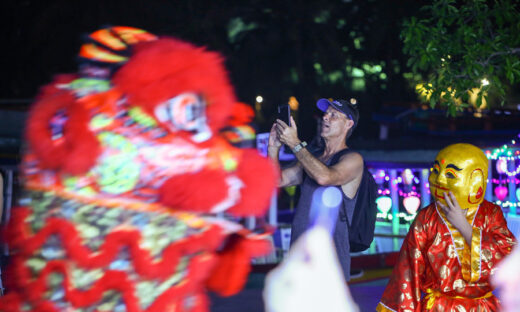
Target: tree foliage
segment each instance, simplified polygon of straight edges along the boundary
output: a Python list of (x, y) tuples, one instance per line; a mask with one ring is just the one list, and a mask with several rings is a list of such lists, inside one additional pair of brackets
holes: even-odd
[[(422, 92), (427, 94), (431, 108), (439, 105), (446, 108), (451, 115), (469, 106), (470, 97), (476, 95), (474, 106), (478, 109), (483, 107), (483, 99), (491, 105), (504, 104), (509, 86), (520, 83), (520, 17), (516, 0), (499, 0), (495, 1), (475, 0), (434, 0), (432, 4), (423, 6), (420, 17), (413, 17), (405, 21), (401, 35), (404, 45), (403, 51), (410, 56), (408, 63), (414, 74), (420, 74), (424, 83)], [(499, 100), (493, 102), (487, 101), (493, 98)]]
[[(240, 100), (253, 104), (257, 95), (263, 95), (262, 110), (267, 119), (274, 118), (277, 105), (285, 102), (293, 95), (300, 101), (299, 122), (311, 125), (317, 112), (314, 101), (321, 97), (357, 98), (363, 121), (360, 126), (370, 125), (370, 114), (378, 109), (383, 101), (413, 101), (414, 95), (403, 75), (406, 68), (406, 59), (402, 53), (402, 43), (399, 39), (402, 18), (414, 15), (426, 0), (401, 0), (398, 6), (391, 1), (373, 0), (329, 0), (315, 1), (301, 0), (289, 1), (267, 0), (229, 1), (223, 2), (207, 0), (101, 0), (79, 1), (57, 0), (6, 0), (0, 13), (7, 22), (9, 49), (4, 49), (4, 58), (9, 60), (0, 84), (0, 96), (7, 98), (32, 98), (39, 86), (49, 81), (54, 73), (76, 71), (75, 57), (80, 44), (80, 37), (104, 25), (126, 25), (143, 28), (153, 33), (176, 36), (223, 53)], [(315, 132), (314, 127), (303, 127), (309, 136)], [(269, 128), (271, 120), (265, 120), (265, 129)]]

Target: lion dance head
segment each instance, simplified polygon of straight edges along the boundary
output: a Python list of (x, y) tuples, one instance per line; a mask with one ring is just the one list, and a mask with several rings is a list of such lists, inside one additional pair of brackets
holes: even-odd
[(43, 87), (30, 112), (26, 128), (27, 147), (24, 153), (22, 171), (25, 189), (20, 206), (13, 209), (12, 218), (5, 232), (12, 255), (6, 285), (9, 292), (0, 302), (0, 311), (205, 311), (209, 308), (205, 292), (208, 288), (222, 295), (231, 295), (241, 290), (247, 276), (251, 258), (270, 252), (266, 234), (253, 234), (234, 221), (243, 216), (262, 216), (268, 207), (277, 177), (274, 165), (251, 149), (239, 149), (230, 145), (220, 132), (233, 120), (241, 120), (238, 112), (248, 111), (237, 100), (219, 54), (174, 38), (160, 38), (143, 30), (129, 27), (108, 27), (90, 34), (80, 49), (78, 73), (58, 76), (51, 84)]

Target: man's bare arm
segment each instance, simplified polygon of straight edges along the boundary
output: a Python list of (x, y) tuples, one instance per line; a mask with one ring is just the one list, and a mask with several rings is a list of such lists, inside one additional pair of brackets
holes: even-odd
[(281, 177), (279, 185), (281, 187), (297, 185), (301, 184), (303, 179), (303, 169), (300, 163), (297, 163), (297, 164), (281, 171)]
[[(299, 162), (294, 165), (288, 168), (281, 170), (280, 175), (279, 187), (283, 187), (288, 186), (297, 185), (301, 183), (303, 178), (303, 168)], [(269, 156), (275, 163), (275, 164), (279, 165), (278, 155), (279, 149), (271, 148), (267, 151)]]
[[(299, 184), (302, 182), (303, 174), (303, 170), (301, 165), (299, 163), (295, 164), (295, 165), (281, 171), (280, 176), (279, 187), (291, 186)], [(281, 142), (277, 139), (277, 135), (275, 129), (275, 124), (273, 124), (270, 133), (268, 148), (268, 156), (272, 159), (275, 164), (279, 165), (279, 152), (282, 146)]]
[(295, 154), (301, 165), (307, 174), (316, 181), (319, 185), (343, 185), (349, 183), (362, 174), (363, 168), (363, 160), (360, 154), (356, 153), (350, 153), (341, 157), (338, 163), (332, 166), (328, 167), (315, 157), (306, 149), (303, 149)]

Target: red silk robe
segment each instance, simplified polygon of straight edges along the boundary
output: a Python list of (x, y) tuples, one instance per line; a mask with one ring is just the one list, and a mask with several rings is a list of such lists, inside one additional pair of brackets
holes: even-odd
[(378, 312), (400, 311), (496, 311), (499, 307), (497, 298), (491, 293), (490, 277), (497, 263), (510, 252), (516, 240), (508, 228), (500, 207), (484, 200), (480, 207), (468, 210), (466, 217), (473, 229), (471, 249), (462, 236), (447, 220), (443, 212), (432, 204), (420, 211), (412, 225), (403, 243), (398, 262), (377, 308)]

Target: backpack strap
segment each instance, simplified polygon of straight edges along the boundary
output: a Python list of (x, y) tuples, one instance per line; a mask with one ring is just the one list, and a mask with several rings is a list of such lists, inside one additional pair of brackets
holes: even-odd
[[(348, 148), (344, 148), (346, 149), (341, 150), (334, 155), (331, 160), (330, 165), (334, 165), (338, 163), (341, 157), (345, 155), (356, 151)], [(340, 208), (341, 213), (339, 218), (341, 221), (346, 223), (348, 228), (350, 228), (350, 224), (351, 220), (349, 220), (348, 216), (349, 214), (346, 209), (345, 205), (342, 204)], [(360, 191), (359, 188), (363, 187), (364, 184), (366, 184), (366, 175), (368, 171), (364, 159), (363, 162), (363, 171), (361, 180), (357, 191), (356, 194)], [(344, 194), (342, 188), (341, 190), (341, 186), (337, 185), (337, 186), (340, 190), (342, 194)], [(357, 202), (356, 205), (358, 204)]]

